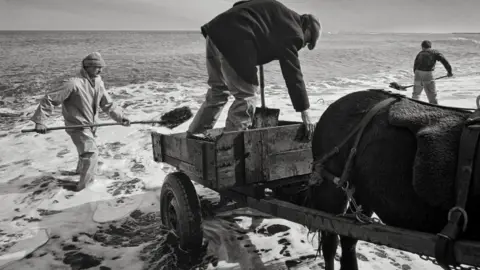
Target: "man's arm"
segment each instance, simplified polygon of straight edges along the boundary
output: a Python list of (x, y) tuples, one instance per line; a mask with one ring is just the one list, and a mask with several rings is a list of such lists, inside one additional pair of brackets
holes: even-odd
[(62, 83), (56, 88), (52, 91), (46, 93), (44, 97), (41, 100), (35, 112), (30, 120), (38, 124), (44, 125), (45, 121), (53, 112), (54, 106), (58, 106), (62, 104), (71, 94), (75, 87), (74, 80), (69, 80)]
[(279, 57), (279, 61), (281, 69), (288, 91), (290, 97), (294, 108), (297, 112), (301, 112), (306, 110), (310, 107), (308, 95), (307, 94), (302, 72), (300, 62), (298, 58), (298, 51), (297, 46), (301, 48), (301, 44), (303, 44), (303, 40), (299, 37), (279, 51), (282, 53)]
[(100, 101), (100, 108), (106, 113), (115, 121), (119, 123), (123, 121), (125, 119), (123, 109), (114, 102), (106, 90), (102, 81), (102, 93), (103, 91)]
[(450, 64), (449, 63), (443, 55), (443, 54), (437, 51), (436, 52), (435, 54), (436, 60), (441, 62), (448, 73), (450, 74), (452, 73), (452, 69)]
[(418, 53), (414, 61), (413, 71), (415, 74), (416, 68), (417, 70), (418, 64), (419, 54)]

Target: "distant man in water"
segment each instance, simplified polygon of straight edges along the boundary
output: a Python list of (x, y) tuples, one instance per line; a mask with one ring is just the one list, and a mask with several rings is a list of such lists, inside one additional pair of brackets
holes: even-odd
[[(106, 90), (100, 74), (105, 66), (105, 62), (99, 52), (93, 52), (85, 57), (82, 61), (82, 65), (77, 76), (63, 82), (59, 87), (48, 93), (44, 96), (31, 119), (36, 124), (35, 129), (37, 133), (45, 134), (47, 130), (45, 123), (46, 119), (52, 114), (54, 106), (63, 105), (62, 112), (66, 126), (94, 124), (98, 118), (97, 111), (99, 107), (113, 119), (127, 127), (131, 122), (124, 116), (123, 110), (113, 102)], [(66, 129), (77, 149), (79, 158), (76, 170), (76, 174), (80, 174), (80, 180), (76, 188), (78, 192), (83, 189), (94, 180), (98, 159), (98, 151), (95, 139), (95, 128), (78, 128), (76, 129)]]
[(258, 88), (257, 67), (278, 59), (291, 101), (295, 110), (301, 113), (302, 120), (307, 129), (307, 134), (310, 139), (314, 130), (309, 113), (309, 101), (297, 52), (306, 46), (312, 51), (321, 34), (321, 25), (318, 19), (310, 14), (300, 15), (278, 1), (272, 0), (253, 0), (251, 1), (238, 1), (233, 7), (217, 16), (212, 20), (201, 27), (202, 34), (206, 39), (206, 57), (209, 89), (206, 94), (206, 99), (193, 120), (187, 132), (188, 136), (213, 128), (229, 96), (233, 95), (235, 99), (229, 110), (224, 131), (234, 131), (245, 130), (251, 127), (256, 107), (256, 93)]
[(430, 103), (434, 104), (438, 104), (435, 80), (434, 81), (433, 75), (433, 71), (435, 67), (436, 62), (439, 61), (441, 62), (448, 73), (446, 75), (450, 77), (453, 76), (451, 67), (449, 63), (443, 55), (439, 52), (431, 48), (432, 45), (430, 41), (424, 40), (421, 44), (422, 49), (417, 55), (415, 59), (413, 68), (414, 72), (414, 84), (412, 98), (414, 99), (418, 99), (423, 89), (425, 89), (425, 92)]

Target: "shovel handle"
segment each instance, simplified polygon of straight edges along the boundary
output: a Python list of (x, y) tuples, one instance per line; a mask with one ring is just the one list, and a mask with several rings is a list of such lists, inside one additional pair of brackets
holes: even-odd
[[(48, 131), (56, 130), (69, 129), (76, 129), (92, 127), (112, 126), (119, 125), (123, 125), (120, 123), (115, 122), (113, 123), (99, 123), (95, 124), (79, 125), (64, 126), (52, 127), (45, 129)], [(164, 121), (134, 121), (130, 122), (131, 126), (133, 124), (164, 124)], [(20, 131), (23, 133), (30, 132), (34, 132), (37, 130), (33, 129), (25, 129)]]
[(260, 82), (261, 98), (261, 102), (262, 108), (265, 108), (265, 102), (264, 83), (264, 76), (263, 65), (261, 65), (259, 66), (260, 76)]
[[(406, 89), (415, 86), (413, 85), (410, 85), (406, 86), (400, 86), (398, 87), (400, 88), (395, 90), (406, 91)], [(448, 75), (443, 75), (445, 76), (441, 76), (434, 79), (434, 81), (444, 78), (448, 77)]]

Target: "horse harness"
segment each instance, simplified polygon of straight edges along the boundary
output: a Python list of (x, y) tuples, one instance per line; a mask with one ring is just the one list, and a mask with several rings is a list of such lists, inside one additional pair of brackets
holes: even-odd
[[(480, 129), (476, 128), (467, 124), (463, 128), (460, 139), (457, 163), (457, 170), (455, 180), (455, 206), (451, 208), (448, 214), (448, 222), (441, 232), (437, 234), (437, 240), (435, 248), (435, 258), (440, 266), (445, 269), (449, 269), (449, 265), (458, 266), (455, 256), (454, 243), (462, 233), (466, 231), (468, 224), (468, 216), (466, 210), (466, 206), (473, 177), (474, 163), (478, 163), (480, 156), (477, 156), (477, 150), (480, 155), (479, 141), (480, 135)], [(480, 117), (480, 110), (476, 109), (468, 118), (473, 119)]]
[[(457, 268), (460, 264), (456, 261), (454, 245), (460, 234), (466, 231), (468, 223), (468, 216), (465, 209), (473, 176), (473, 169), (475, 157), (480, 168), (480, 128), (466, 124), (463, 129), (461, 134), (457, 164), (457, 170), (455, 180), (455, 205), (449, 210), (447, 223), (441, 232), (437, 233), (437, 240), (435, 246), (435, 259), (439, 265), (444, 269), (450, 269), (449, 264)], [(344, 140), (319, 160), (313, 162), (312, 171), (312, 175), (309, 181), (309, 186), (318, 185), (325, 179), (332, 181), (346, 192), (349, 202), (353, 202), (354, 208), (359, 208), (357, 214), (362, 208), (357, 206), (353, 198), (354, 187), (349, 187), (348, 178), (352, 168), (358, 145), (366, 127), (377, 113), (381, 110), (402, 98), (408, 98), (400, 95), (394, 95), (397, 97), (391, 97), (383, 100), (374, 105), (365, 115), (360, 122), (347, 136)], [(355, 135), (356, 135), (348, 157), (340, 177), (336, 176), (329, 172), (324, 168), (326, 162), (335, 155), (339, 153), (341, 147), (342, 147)], [(480, 117), (480, 109), (476, 109), (468, 118), (472, 119)], [(362, 222), (366, 220), (361, 220), (356, 214), (357, 219)], [(478, 147), (479, 156), (476, 156), (477, 148)]]

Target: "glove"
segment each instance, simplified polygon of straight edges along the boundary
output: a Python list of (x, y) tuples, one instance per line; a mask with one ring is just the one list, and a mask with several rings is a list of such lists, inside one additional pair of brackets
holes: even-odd
[(47, 132), (47, 128), (46, 126), (42, 124), (36, 123), (35, 128), (35, 132), (39, 133), (40, 134), (46, 134)]

